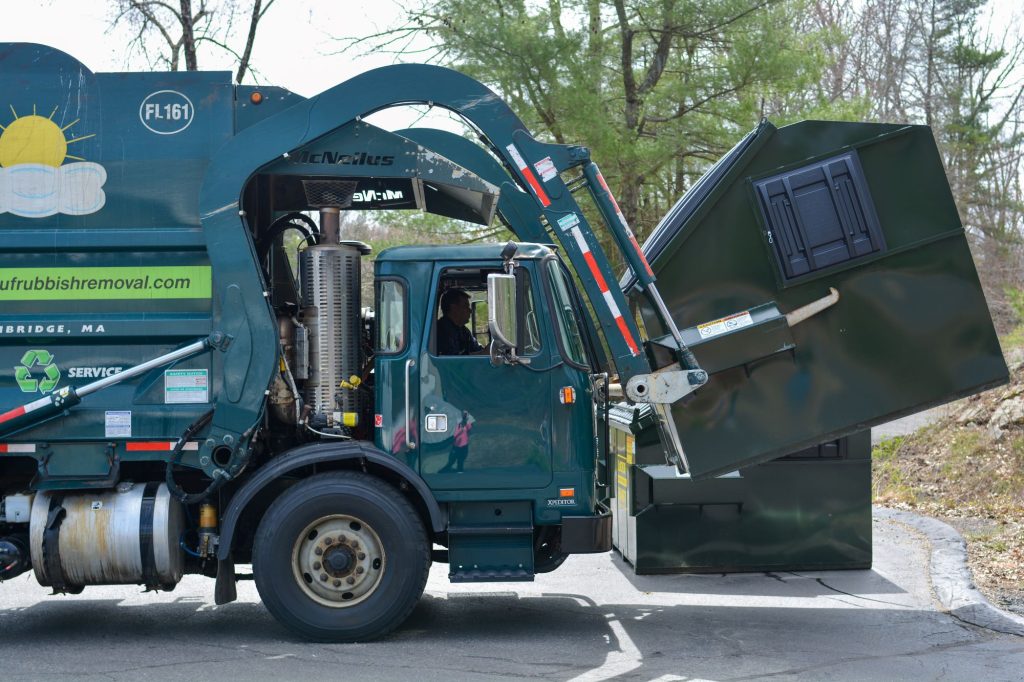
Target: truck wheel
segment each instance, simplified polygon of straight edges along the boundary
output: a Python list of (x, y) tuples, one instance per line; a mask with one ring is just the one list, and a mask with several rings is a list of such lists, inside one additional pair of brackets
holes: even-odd
[(359, 472), (333, 472), (314, 476), (289, 488), (269, 508), (260, 523), (254, 542), (253, 569), (257, 589), (266, 607), (278, 621), (302, 637), (322, 641), (365, 641), (385, 634), (404, 622), (423, 592), (430, 563), (430, 547), (422, 522), (410, 502), (386, 482)]

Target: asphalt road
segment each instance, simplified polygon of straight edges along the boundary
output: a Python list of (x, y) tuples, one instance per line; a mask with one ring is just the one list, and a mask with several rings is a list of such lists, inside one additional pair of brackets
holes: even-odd
[(973, 627), (937, 611), (928, 578), (926, 544), (921, 537), (896, 521), (875, 520), (875, 567), (870, 571), (699, 576), (635, 576), (617, 555), (573, 556), (557, 571), (525, 584), (450, 585), (443, 565), (435, 566), (423, 599), (405, 626), (381, 642), (351, 645), (311, 644), (295, 640), (264, 611), (251, 584), (241, 584), (240, 601), (220, 608), (212, 604), (213, 581), (189, 576), (173, 593), (143, 595), (138, 588), (95, 587), (78, 596), (52, 597), (27, 574), (0, 586), (0, 676), (4, 681), (62, 678), (81, 680), (275, 680), (350, 679), (441, 681), (528, 678), (559, 680), (821, 680), (901, 679), (1020, 680), (1024, 664), (1024, 639)]

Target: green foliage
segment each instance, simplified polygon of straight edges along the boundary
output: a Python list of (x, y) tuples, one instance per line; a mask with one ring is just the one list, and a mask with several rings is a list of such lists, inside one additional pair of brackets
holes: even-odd
[[(591, 148), (618, 197), (621, 208), (640, 236), (645, 236), (683, 191), (715, 160), (766, 113), (766, 103), (786, 99), (787, 93), (804, 90), (817, 80), (826, 57), (819, 44), (828, 36), (825, 32), (797, 30), (806, 2), (742, 0), (554, 0), (543, 2), (477, 0), (422, 2), (411, 10), (409, 24), (373, 38), (380, 47), (399, 47), (409, 34), (427, 34), (437, 47), (431, 59), (458, 69), (494, 87), (538, 135), (562, 143), (581, 143)], [(816, 100), (811, 108), (824, 114), (830, 108)], [(796, 103), (788, 103), (787, 110), (795, 115)]]
[(1003, 290), (1014, 316), (1014, 326), (1010, 332), (1002, 337), (1001, 340), (1004, 350), (1024, 347), (1024, 289), (1008, 287)]

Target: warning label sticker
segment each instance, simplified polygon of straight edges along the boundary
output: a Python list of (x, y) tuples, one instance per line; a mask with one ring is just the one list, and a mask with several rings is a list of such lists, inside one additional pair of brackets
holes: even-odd
[(563, 232), (568, 231), (580, 223), (579, 217), (573, 212), (558, 219), (557, 223), (559, 227)]
[(209, 388), (208, 369), (188, 369), (186, 370), (165, 370), (164, 375), (164, 396), (165, 404), (209, 403)]
[(105, 411), (105, 438), (129, 438), (132, 436), (131, 411)]
[(701, 324), (697, 328), (701, 338), (705, 339), (737, 330), (749, 326), (753, 324), (749, 311), (745, 311), (730, 316)]
[(546, 182), (556, 177), (558, 173), (550, 156), (545, 158), (535, 163), (534, 168), (542, 180)]

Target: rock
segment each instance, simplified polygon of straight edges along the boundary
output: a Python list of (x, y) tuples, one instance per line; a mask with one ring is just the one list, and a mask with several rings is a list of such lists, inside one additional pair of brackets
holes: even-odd
[(1005, 352), (1005, 360), (1011, 372), (1024, 367), (1024, 348), (1015, 348)]
[(1002, 430), (1011, 426), (1024, 425), (1024, 397), (1015, 397), (1004, 401), (995, 409), (988, 423), (991, 428)]
[(980, 402), (975, 402), (966, 406), (956, 417), (957, 423), (963, 425), (974, 423), (981, 423), (987, 421), (986, 406)]

